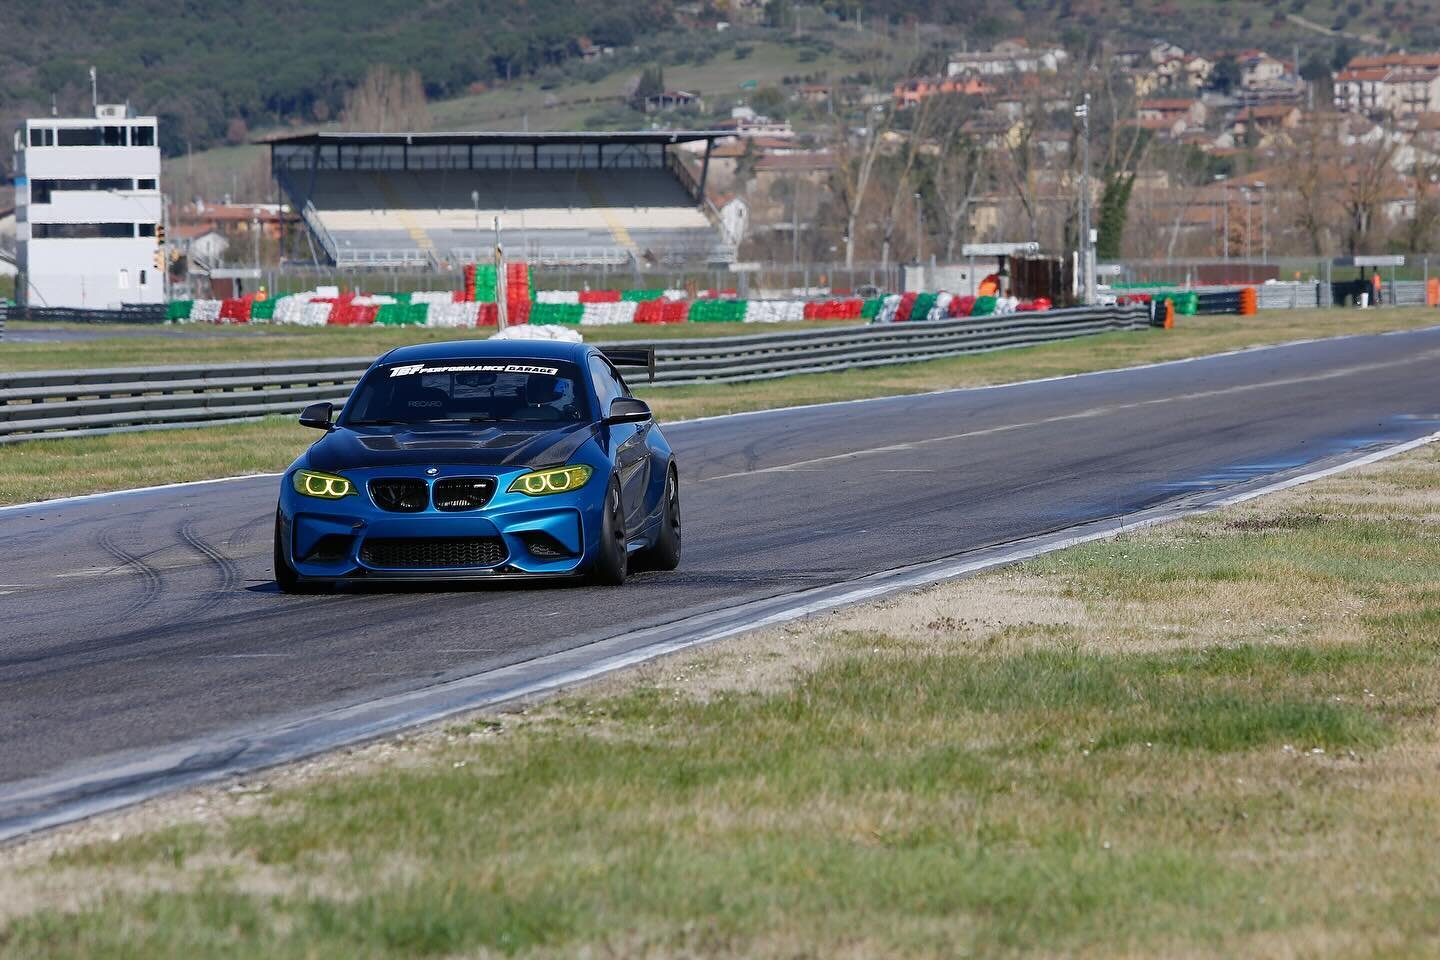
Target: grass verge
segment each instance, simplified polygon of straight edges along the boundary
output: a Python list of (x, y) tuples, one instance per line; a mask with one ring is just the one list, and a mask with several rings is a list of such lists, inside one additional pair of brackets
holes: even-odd
[(1440, 878), (1431, 859), (1440, 837), (1440, 796), (1436, 792), (1440, 543), (1440, 450), (1435, 447), (1212, 515), (1055, 554), (1009, 569), (669, 659), (520, 715), (485, 716), (269, 776), (240, 790), (200, 792), (4, 852), (0, 901), (0, 953), (19, 958), (83, 955), (372, 956), (1034, 956), (1433, 955), (1440, 946)]
[[(0, 375), (7, 371), (120, 367), (165, 364), (377, 356), (396, 347), (410, 344), (489, 337), (494, 329), (463, 329), (413, 326), (342, 328), (335, 327), (178, 325), (159, 328), (151, 335), (133, 326), (109, 330), (86, 324), (43, 324), (17, 322), (6, 325), (10, 332), (23, 335), (51, 331), (73, 335), (89, 334), (95, 338), (36, 342), (0, 341)], [(721, 337), (804, 329), (848, 327), (854, 323), (799, 322), (762, 326), (741, 323), (629, 324), (598, 328), (581, 328), (587, 339), (597, 342)]]
[[(917, 363), (739, 384), (637, 389), (664, 421), (825, 402), (985, 385), (1115, 368), (1183, 358), (1290, 340), (1421, 327), (1440, 319), (1434, 311), (1405, 308), (1381, 311), (1276, 311), (1257, 318), (1225, 317), (1192, 318), (1174, 330), (1113, 333), (1033, 347)], [(159, 483), (282, 470), (315, 436), (287, 419), (274, 418), (254, 424), (81, 439), (31, 441), (6, 447), (0, 462), (0, 503), (13, 503)], [(341, 342), (350, 353), (349, 331), (318, 330), (300, 338), (316, 348)], [(690, 326), (729, 327), (753, 333), (754, 325), (708, 324)]]

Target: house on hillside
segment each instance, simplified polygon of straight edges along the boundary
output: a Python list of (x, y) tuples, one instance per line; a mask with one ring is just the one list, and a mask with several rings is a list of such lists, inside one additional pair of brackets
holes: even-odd
[(1070, 59), (1068, 52), (1058, 45), (1046, 45), (1031, 47), (1022, 39), (1002, 41), (990, 50), (974, 52), (963, 51), (952, 53), (947, 64), (946, 75), (952, 77), (970, 74), (982, 76), (996, 76), (1031, 73), (1055, 73)]
[(1296, 74), (1293, 64), (1288, 61), (1273, 57), (1262, 50), (1254, 49), (1241, 51), (1234, 55), (1240, 70), (1241, 88), (1254, 90), (1286, 82)]
[(1249, 142), (1259, 144), (1266, 143), (1281, 131), (1294, 129), (1301, 123), (1302, 114), (1297, 106), (1277, 105), (1247, 107), (1237, 112), (1229, 125), (1229, 132), (1236, 143)]
[(1334, 103), (1337, 109), (1348, 112), (1397, 117), (1440, 111), (1440, 54), (1388, 54), (1379, 56), (1355, 57), (1334, 78)]
[(995, 87), (976, 76), (955, 76), (939, 78), (912, 78), (898, 82), (894, 86), (893, 96), (895, 105), (903, 110), (917, 105), (923, 100), (935, 95), (954, 94), (968, 96), (988, 96), (995, 93)]
[(704, 102), (699, 94), (680, 90), (663, 92), (645, 97), (643, 106), (646, 113), (653, 113), (662, 112), (683, 107), (695, 107), (704, 110)]
[(1182, 124), (1181, 129), (1204, 126), (1208, 116), (1208, 109), (1205, 103), (1199, 99), (1177, 98), (1154, 98), (1140, 101), (1137, 110), (1138, 118), (1142, 120), (1162, 120)]

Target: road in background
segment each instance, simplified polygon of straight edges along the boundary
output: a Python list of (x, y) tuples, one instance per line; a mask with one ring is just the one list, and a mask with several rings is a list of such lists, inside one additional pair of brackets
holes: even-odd
[(636, 575), (624, 588), (391, 587), (319, 597), (281, 596), (269, 578), (276, 479), (251, 479), (0, 511), (0, 783), (87, 767), (103, 756), (142, 752), (196, 737), (430, 685), (707, 610), (858, 576), (1139, 509), (1203, 489), (1224, 487), (1343, 452), (1428, 435), (1440, 420), (1440, 329), (1299, 344), (1168, 365), (1036, 383), (767, 412), (667, 426), (681, 466), (686, 559), (677, 573)]

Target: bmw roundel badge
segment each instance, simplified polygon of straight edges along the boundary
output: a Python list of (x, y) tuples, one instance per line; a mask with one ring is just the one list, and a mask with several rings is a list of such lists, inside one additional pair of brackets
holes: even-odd
[(431, 468), (427, 468), (426, 473), (429, 476), (434, 476), (438, 474), (438, 468), (432, 467)]

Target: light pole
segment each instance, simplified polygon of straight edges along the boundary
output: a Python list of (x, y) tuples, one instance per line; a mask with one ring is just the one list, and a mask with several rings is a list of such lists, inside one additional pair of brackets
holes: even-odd
[(478, 215), (479, 195), (478, 190), (472, 190), (471, 192), (472, 206), (474, 211), (475, 221), (475, 228), (478, 232), (480, 228)]
[(1090, 237), (1090, 196), (1088, 183), (1090, 162), (1089, 155), (1089, 128), (1090, 94), (1086, 92), (1083, 103), (1075, 108), (1074, 115), (1082, 121), (1082, 162), (1079, 181), (1080, 191), (1080, 247), (1082, 263), (1081, 299), (1084, 304), (1092, 304), (1094, 291)]
[(1222, 228), (1223, 250), (1222, 259), (1228, 263), (1229, 257), (1228, 212), (1228, 197), (1229, 187), (1228, 182), (1223, 182), (1223, 175), (1216, 175), (1215, 180), (1221, 181), (1222, 191), (1222, 199), (1223, 223)]

